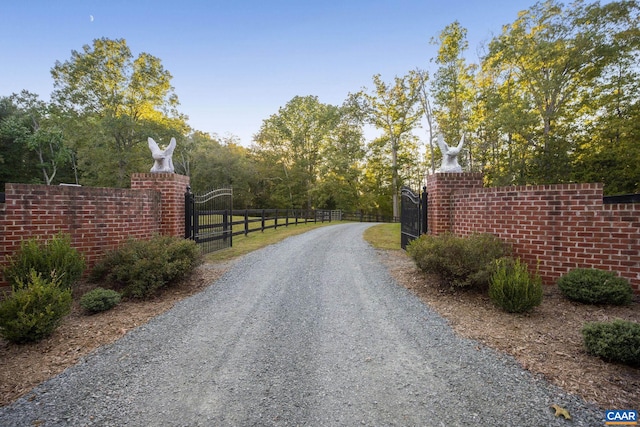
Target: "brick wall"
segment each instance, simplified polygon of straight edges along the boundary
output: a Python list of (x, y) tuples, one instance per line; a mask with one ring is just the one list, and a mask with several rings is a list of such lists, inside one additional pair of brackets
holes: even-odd
[(160, 207), (161, 234), (176, 236), (184, 236), (185, 232), (185, 213), (184, 209), (185, 199), (185, 192), (190, 183), (190, 178), (186, 176), (168, 173), (141, 173), (132, 175), (131, 182), (132, 189), (147, 190), (153, 190), (160, 193), (161, 200)]
[(447, 231), (452, 231), (452, 211), (453, 207), (452, 202), (452, 194), (459, 191), (466, 190), (482, 189), (482, 174), (478, 173), (439, 173), (434, 175), (430, 175), (427, 180), (428, 206), (428, 227), (431, 234), (440, 234)]
[[(169, 173), (163, 174), (134, 174), (131, 189), (9, 184), (5, 186), (6, 199), (4, 204), (0, 203), (0, 265), (4, 264), (6, 256), (15, 253), (22, 241), (33, 237), (50, 238), (59, 232), (68, 233), (71, 237), (72, 243), (85, 257), (88, 267), (93, 266), (107, 250), (114, 249), (128, 238), (147, 239), (158, 233), (179, 236), (184, 236), (184, 194), (189, 183), (189, 177)], [(0, 286), (7, 286), (0, 277)]]
[(526, 261), (534, 270), (537, 266), (546, 284), (551, 284), (561, 275), (574, 268), (599, 268), (616, 272), (630, 281), (636, 292), (640, 292), (640, 204), (623, 204), (603, 205), (603, 184), (578, 184), (483, 188), (481, 174), (437, 174), (429, 176), (427, 184), (429, 195), (429, 230), (434, 234), (450, 231), (457, 235), (468, 235), (474, 232), (492, 233), (513, 244), (516, 255)]

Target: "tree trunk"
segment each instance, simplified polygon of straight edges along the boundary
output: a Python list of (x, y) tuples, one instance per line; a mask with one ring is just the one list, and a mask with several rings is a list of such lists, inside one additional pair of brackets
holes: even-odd
[(396, 143), (392, 140), (392, 179), (393, 195), (392, 199), (393, 209), (393, 215), (394, 219), (399, 218), (399, 214), (398, 179), (397, 156), (398, 147)]

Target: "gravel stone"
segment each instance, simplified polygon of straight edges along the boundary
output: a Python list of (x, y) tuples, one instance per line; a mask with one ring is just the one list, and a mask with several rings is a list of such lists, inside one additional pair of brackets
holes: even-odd
[[(404, 288), (397, 285), (377, 258), (376, 251), (361, 239), (363, 230), (371, 224), (353, 223), (319, 228), (244, 256), (220, 280), (112, 344), (98, 349), (74, 366), (41, 385), (11, 405), (0, 408), (0, 426), (356, 426), (603, 426), (603, 412), (522, 369), (514, 360), (474, 341), (457, 337), (445, 321)], [(573, 416), (572, 422), (554, 415), (553, 403), (565, 407)]]

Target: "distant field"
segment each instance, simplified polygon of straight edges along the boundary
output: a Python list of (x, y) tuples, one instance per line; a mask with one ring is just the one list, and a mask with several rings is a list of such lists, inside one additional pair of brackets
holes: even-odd
[[(208, 261), (218, 261), (229, 260), (261, 248), (278, 242), (288, 237), (306, 232), (319, 227), (334, 225), (340, 223), (345, 223), (346, 221), (334, 222), (333, 222), (298, 224), (289, 225), (289, 227), (280, 226), (276, 229), (272, 228), (268, 229), (263, 232), (252, 232), (245, 236), (243, 234), (233, 237), (233, 247), (216, 251), (205, 256)], [(364, 238), (373, 246), (380, 249), (400, 250), (400, 224), (378, 224), (367, 229), (364, 234)], [(234, 232), (239, 230), (235, 228), (241, 226), (234, 226)]]

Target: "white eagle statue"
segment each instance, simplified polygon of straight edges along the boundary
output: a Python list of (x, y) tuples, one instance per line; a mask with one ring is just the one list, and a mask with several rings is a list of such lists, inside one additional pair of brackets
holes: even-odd
[(453, 172), (457, 173), (462, 172), (462, 168), (458, 162), (457, 158), (461, 150), (464, 143), (464, 136), (463, 134), (459, 143), (456, 147), (449, 147), (445, 141), (443, 135), (440, 133), (437, 140), (442, 154), (442, 162), (440, 168), (436, 171), (443, 173), (449, 172)]
[(176, 144), (175, 138), (171, 138), (169, 146), (162, 151), (152, 137), (148, 137), (148, 144), (154, 160), (154, 164), (150, 171), (152, 173), (174, 173), (174, 165), (173, 167), (172, 157)]

